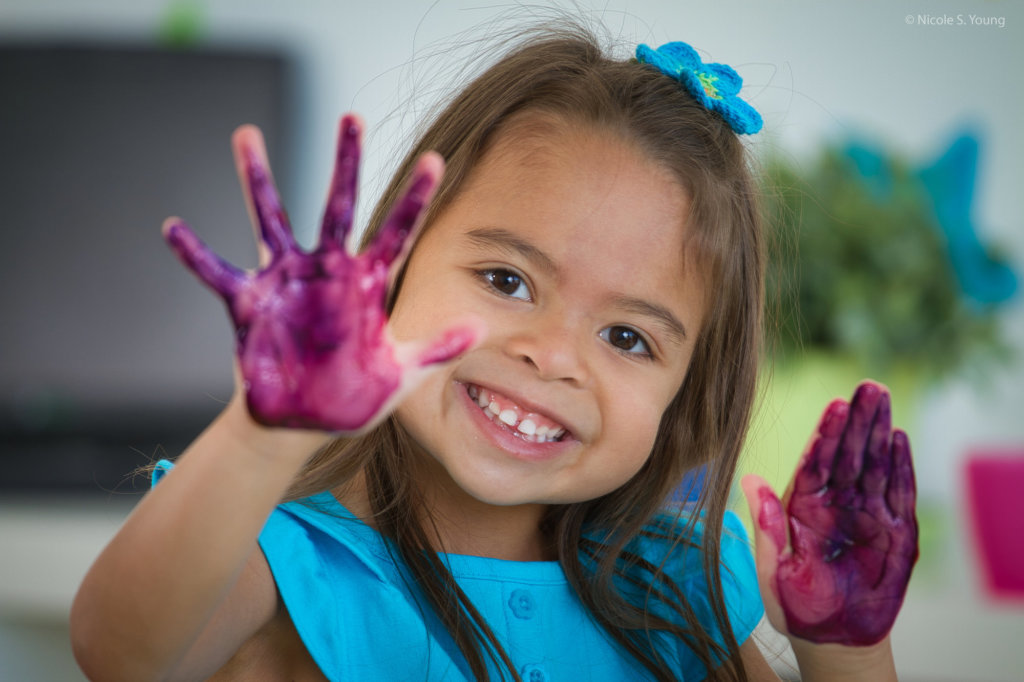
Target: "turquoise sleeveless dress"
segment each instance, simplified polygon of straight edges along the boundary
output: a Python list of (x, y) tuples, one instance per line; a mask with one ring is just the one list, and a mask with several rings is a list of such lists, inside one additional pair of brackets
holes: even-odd
[[(308, 651), (330, 680), (471, 681), (466, 662), (438, 618), (419, 600), (404, 564), (385, 538), (354, 516), (328, 492), (277, 506), (258, 537), (281, 597)], [(526, 682), (644, 680), (650, 674), (614, 643), (580, 603), (557, 562), (519, 562), (464, 555), (441, 554), (458, 583), (485, 618)], [(733, 634), (738, 642), (745, 642), (764, 614), (749, 540), (739, 519), (731, 512), (726, 514), (721, 551), (723, 592)], [(669, 542), (642, 538), (631, 549), (657, 565), (662, 559), (711, 636), (722, 643), (707, 595), (707, 584), (698, 548), (678, 548), (665, 557)], [(688, 647), (667, 637), (659, 648), (683, 681), (702, 680), (708, 672)], [(699, 546), (703, 526), (698, 520), (691, 540)], [(153, 479), (158, 479), (171, 463), (161, 462)], [(503, 679), (494, 668), (490, 679)]]

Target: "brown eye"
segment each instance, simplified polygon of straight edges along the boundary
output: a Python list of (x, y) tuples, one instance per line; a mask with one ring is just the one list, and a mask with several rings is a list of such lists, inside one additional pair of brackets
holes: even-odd
[(530, 293), (521, 276), (514, 272), (506, 269), (491, 269), (486, 270), (481, 273), (483, 277), (492, 287), (503, 295), (524, 300), (530, 300)]
[(651, 353), (647, 343), (637, 331), (629, 327), (616, 325), (607, 328), (601, 331), (600, 336), (611, 345), (618, 350), (626, 354), (635, 355), (642, 357), (651, 357)]
[(634, 331), (626, 327), (610, 327), (609, 336), (609, 342), (614, 346), (623, 350), (631, 350), (640, 340), (638, 334)]

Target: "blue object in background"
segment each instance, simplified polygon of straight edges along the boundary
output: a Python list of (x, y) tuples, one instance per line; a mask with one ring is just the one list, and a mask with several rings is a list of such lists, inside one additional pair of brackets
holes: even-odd
[[(950, 261), (961, 289), (968, 298), (982, 305), (998, 304), (1011, 298), (1017, 290), (1017, 277), (1008, 264), (993, 257), (978, 236), (971, 216), (980, 144), (978, 137), (969, 132), (962, 132), (932, 165), (920, 169), (917, 173), (923, 190), (922, 199), (931, 210), (936, 228), (944, 235)], [(889, 160), (881, 149), (859, 142), (851, 142), (843, 150), (873, 198), (884, 202), (891, 198), (895, 181)]]
[(853, 162), (854, 166), (871, 194), (877, 201), (884, 201), (891, 196), (894, 184), (894, 180), (890, 166), (885, 156), (875, 149), (861, 143), (854, 142), (847, 145), (845, 153), (849, 160)]
[(1017, 277), (1008, 265), (995, 259), (978, 239), (970, 214), (976, 180), (977, 162), (980, 144), (977, 137), (965, 131), (958, 137), (934, 164), (920, 171), (919, 175), (933, 209), (936, 220), (946, 238), (950, 259), (962, 289), (967, 296), (981, 304), (995, 304), (1008, 300), (1017, 290)]

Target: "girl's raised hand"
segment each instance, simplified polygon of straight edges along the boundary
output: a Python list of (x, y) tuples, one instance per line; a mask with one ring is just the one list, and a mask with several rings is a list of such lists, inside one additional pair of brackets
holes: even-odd
[(873, 381), (860, 384), (850, 404), (836, 399), (826, 409), (782, 502), (763, 479), (750, 475), (742, 481), (755, 525), (758, 571), (769, 619), (779, 631), (811, 642), (863, 646), (875, 644), (886, 638), (901, 606), (912, 569), (918, 555), (914, 476), (908, 439), (904, 431), (892, 430), (889, 390)]
[(345, 243), (353, 222), (360, 152), (361, 121), (349, 114), (341, 120), (334, 171), (317, 246), (306, 253), (296, 243), (270, 174), (262, 136), (254, 126), (240, 127), (231, 138), (236, 164), (260, 247), (260, 268), (253, 272), (242, 271), (217, 256), (178, 218), (169, 218), (163, 225), (164, 236), (182, 262), (224, 300), (236, 331), (237, 359), (250, 415), (261, 424), (353, 433), (370, 427), (385, 416), (404, 389), (410, 388), (426, 367), (449, 360), (468, 350), (481, 333), (472, 323), (452, 327), (430, 344), (395, 344), (389, 337), (385, 305), (389, 284), (413, 240), (422, 211), (426, 207), (443, 171), (443, 161), (434, 153), (420, 158), (405, 193), (400, 197), (372, 243), (360, 255), (350, 255)]

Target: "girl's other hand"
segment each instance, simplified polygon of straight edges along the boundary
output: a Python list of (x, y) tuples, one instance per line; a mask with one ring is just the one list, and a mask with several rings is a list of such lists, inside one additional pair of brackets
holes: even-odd
[(903, 601), (912, 568), (918, 556), (914, 476), (908, 439), (904, 431), (892, 430), (890, 398), (886, 387), (868, 380), (857, 388), (851, 403), (837, 399), (827, 407), (781, 502), (764, 479), (749, 474), (741, 482), (754, 519), (758, 571), (767, 614), (774, 627), (789, 636), (813, 642), (865, 647), (881, 642), (888, 635)]
[(345, 243), (353, 225), (362, 125), (358, 118), (349, 114), (341, 119), (334, 171), (317, 246), (309, 253), (298, 247), (272, 179), (260, 130), (244, 125), (233, 134), (232, 145), (237, 168), (260, 248), (260, 267), (254, 272), (242, 271), (214, 254), (179, 218), (169, 218), (162, 227), (165, 238), (184, 265), (224, 300), (235, 328), (241, 382), (250, 415), (261, 424), (351, 433), (363, 431), (383, 419), (400, 397), (429, 366), (452, 359), (467, 350), (481, 334), (473, 324), (454, 325), (430, 344), (395, 344), (388, 333), (385, 305), (388, 287), (414, 239), (422, 214), (443, 172), (443, 160), (434, 153), (420, 158), (405, 193), (400, 197), (372, 243), (359, 255), (350, 255)]

